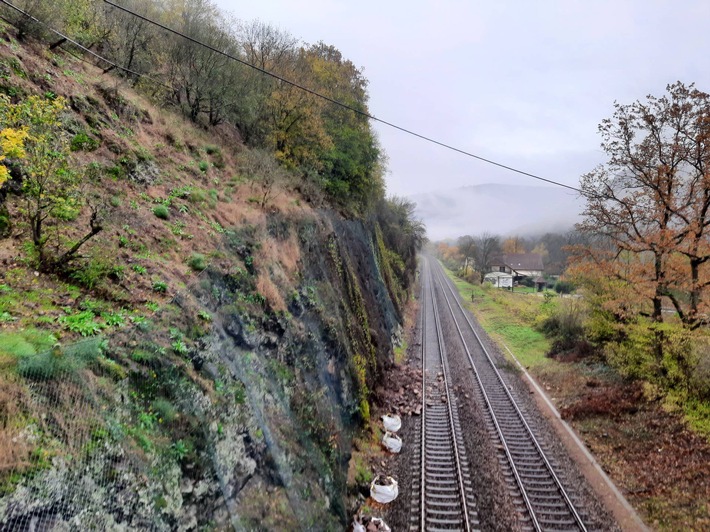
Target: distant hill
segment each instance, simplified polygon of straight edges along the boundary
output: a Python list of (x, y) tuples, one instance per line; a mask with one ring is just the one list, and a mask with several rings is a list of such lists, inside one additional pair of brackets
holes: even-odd
[(430, 193), (413, 195), (409, 198), (417, 203), (417, 215), (425, 222), (429, 239), (453, 238), (466, 234), (477, 234), (487, 231), (498, 235), (517, 234), (523, 235), (551, 231), (564, 231), (570, 229), (577, 222), (585, 202), (575, 192), (559, 187), (544, 187), (519, 185), (483, 184)]

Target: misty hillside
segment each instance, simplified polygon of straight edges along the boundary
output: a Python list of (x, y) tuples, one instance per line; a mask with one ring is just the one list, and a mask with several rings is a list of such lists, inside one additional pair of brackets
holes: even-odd
[(557, 187), (491, 184), (485, 184), (423, 194), (413, 195), (409, 198), (417, 203), (417, 215), (426, 223), (429, 239), (439, 239), (486, 231), (503, 235), (511, 233), (526, 234), (571, 228), (577, 221), (584, 204), (583, 200), (572, 191)]

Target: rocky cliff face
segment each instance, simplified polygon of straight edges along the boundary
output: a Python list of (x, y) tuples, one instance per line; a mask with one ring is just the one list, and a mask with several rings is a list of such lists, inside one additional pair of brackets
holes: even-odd
[[(25, 425), (13, 436), (27, 448), (27, 467), (17, 466), (13, 478), (5, 478), (0, 504), (0, 522), (9, 530), (51, 525), (56, 529), (343, 529), (345, 476), (353, 427), (369, 415), (368, 396), (400, 335), (400, 314), (381, 272), (384, 265), (373, 228), (362, 222), (347, 221), (330, 212), (312, 212), (303, 216), (271, 214), (262, 223), (226, 229), (222, 251), (216, 263), (194, 278), (151, 320), (120, 329), (105, 339), (54, 349), (61, 360), (88, 360), (84, 366), (62, 369), (48, 378), (30, 372), (2, 392), (16, 395)], [(284, 260), (265, 262), (284, 254), (293, 255), (289, 273)], [(267, 279), (279, 287), (270, 292)]]
[(329, 204), (316, 182), (280, 167), (270, 153), (245, 147), (233, 127), (206, 129), (183, 119), (104, 71), (40, 43), (20, 43), (1, 21), (0, 36), (9, 46), (0, 47), (0, 110), (20, 118), (17, 127), (23, 131), (41, 109), (57, 109), (47, 137), (57, 140), (77, 190), (57, 203), (44, 245), (53, 257), (82, 239), (97, 214), (102, 226), (64, 266), (42, 268), (27, 225), (27, 162), (19, 151), (8, 164), (10, 179), (0, 184), (0, 530), (78, 530), (343, 529), (345, 476), (353, 429), (369, 416), (369, 398), (400, 334), (401, 308), (406, 299), (415, 246), (400, 229), (411, 213), (403, 203), (374, 211), (381, 222), (349, 220), (323, 207)]

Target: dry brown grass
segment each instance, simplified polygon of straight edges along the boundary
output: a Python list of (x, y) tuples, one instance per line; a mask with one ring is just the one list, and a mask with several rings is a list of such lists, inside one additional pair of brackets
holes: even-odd
[(16, 382), (3, 375), (0, 379), (0, 478), (19, 469), (29, 466), (29, 457), (33, 446), (23, 433), (23, 428), (17, 423), (17, 419), (21, 412), (20, 407), (26, 400), (26, 390)]
[(279, 264), (283, 269), (289, 279), (294, 280), (296, 274), (299, 270), (299, 263), (301, 258), (300, 249), (296, 236), (292, 235), (287, 239), (282, 241), (278, 241), (272, 238), (268, 238), (263, 241), (259, 254), (260, 259), (268, 264)]
[(233, 227), (241, 224), (248, 223), (254, 225), (260, 226), (265, 224), (265, 217), (261, 212), (247, 205), (236, 201), (230, 203), (218, 202), (213, 213), (207, 213), (207, 216), (212, 218), (226, 228)]
[(285, 312), (287, 308), (285, 303), (277, 287), (266, 273), (260, 272), (257, 278), (256, 287), (258, 292), (263, 295), (270, 307), (275, 311)]

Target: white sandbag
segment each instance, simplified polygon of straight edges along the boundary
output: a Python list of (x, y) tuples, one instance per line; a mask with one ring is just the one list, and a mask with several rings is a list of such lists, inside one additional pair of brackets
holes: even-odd
[(391, 528), (380, 518), (367, 516), (363, 517), (357, 516), (353, 522), (352, 527), (352, 532), (391, 532)]
[(392, 502), (398, 495), (398, 482), (391, 477), (383, 477), (378, 475), (371, 484), (371, 497), (376, 501), (384, 504)]
[(385, 430), (392, 433), (396, 433), (401, 427), (401, 419), (398, 415), (392, 414), (394, 415), (386, 415), (382, 416), (382, 418)]
[(383, 519), (372, 517), (367, 525), (367, 531), (382, 532), (391, 532), (391, 528), (382, 520)]
[(400, 453), (402, 446), (402, 442), (401, 438), (396, 435), (389, 432), (385, 432), (382, 441), (383, 446), (389, 451), (393, 453)]

